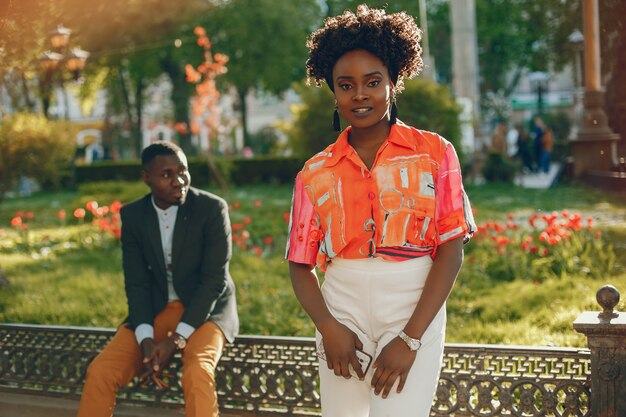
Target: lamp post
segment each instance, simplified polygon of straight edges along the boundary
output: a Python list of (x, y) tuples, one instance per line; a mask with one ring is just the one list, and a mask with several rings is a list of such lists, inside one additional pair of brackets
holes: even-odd
[(548, 81), (549, 77), (547, 73), (542, 71), (534, 71), (529, 74), (529, 79), (531, 83), (535, 86), (537, 94), (537, 114), (541, 115), (543, 113), (544, 101), (544, 93), (546, 89), (546, 82)]
[(48, 38), (51, 49), (44, 52), (41, 56), (39, 61), (42, 74), (40, 81), (40, 86), (42, 98), (44, 115), (48, 118), (50, 117), (49, 111), (52, 94), (56, 83), (62, 88), (65, 101), (65, 116), (69, 119), (69, 105), (65, 91), (63, 86), (66, 79), (63, 73), (65, 68), (70, 74), (70, 79), (74, 81), (78, 81), (85, 66), (89, 53), (77, 47), (73, 48), (67, 52), (69, 42), (72, 31), (60, 24), (56, 29), (49, 32)]

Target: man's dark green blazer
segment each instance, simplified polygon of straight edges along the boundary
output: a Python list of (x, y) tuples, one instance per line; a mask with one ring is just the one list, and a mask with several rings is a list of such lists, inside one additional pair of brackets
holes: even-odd
[[(236, 303), (234, 283), (229, 273), (229, 263), (232, 251), (231, 240), (231, 230), (227, 203), (218, 196), (190, 187), (185, 203), (179, 207), (174, 230), (172, 248), (172, 263), (173, 285), (185, 309), (181, 321), (196, 328), (208, 320), (215, 322), (222, 330), (227, 340), (232, 342), (238, 333), (239, 324)], [(142, 198), (126, 205), (121, 209), (123, 266), (129, 314), (125, 322), (132, 329), (143, 323), (153, 325), (153, 320), (168, 302), (168, 286), (159, 223), (156, 211), (149, 194)]]

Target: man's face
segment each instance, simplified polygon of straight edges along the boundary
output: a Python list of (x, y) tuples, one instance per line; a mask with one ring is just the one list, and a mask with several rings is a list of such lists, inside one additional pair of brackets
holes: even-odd
[(158, 155), (154, 159), (146, 168), (143, 172), (143, 181), (150, 187), (155, 202), (158, 207), (162, 209), (166, 209), (173, 205), (182, 205), (185, 201), (190, 184), (190, 176), (185, 155), (180, 152), (175, 155)]

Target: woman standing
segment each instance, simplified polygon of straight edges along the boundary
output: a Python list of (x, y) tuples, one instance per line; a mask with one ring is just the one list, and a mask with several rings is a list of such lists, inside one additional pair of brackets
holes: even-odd
[[(310, 53), (307, 63), (308, 74), (319, 86), (324, 80), (334, 93), (336, 101), (334, 124), (339, 131), (338, 111), (350, 124), (332, 145), (310, 159), (296, 178), (287, 251), (293, 288), (297, 298), (315, 323), (320, 367), (322, 413), (324, 417), (375, 416), (428, 416), (441, 367), (446, 319), (445, 302), (453, 286), (463, 258), (462, 246), (475, 229), (469, 202), (463, 189), (458, 159), (452, 145), (439, 135), (410, 127), (396, 119), (395, 97), (403, 88), (403, 79), (415, 76), (422, 67), (419, 29), (412, 18), (404, 13), (389, 14), (360, 4), (356, 13), (348, 11), (326, 20), (323, 27), (312, 34), (307, 43)], [(315, 271), (315, 264), (327, 274), (320, 290)], [(374, 358), (367, 368), (367, 354)]]

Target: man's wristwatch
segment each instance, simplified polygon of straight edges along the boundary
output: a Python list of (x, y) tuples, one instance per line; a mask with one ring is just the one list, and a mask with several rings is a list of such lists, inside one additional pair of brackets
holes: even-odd
[(168, 333), (168, 337), (173, 337), (172, 339), (175, 345), (177, 350), (181, 350), (181, 351), (185, 349), (187, 342), (187, 341), (184, 337), (177, 333), (169, 332)]
[(400, 331), (398, 335), (407, 345), (411, 351), (417, 351), (422, 346), (422, 342), (418, 339), (411, 338), (411, 337), (407, 335), (404, 331)]

